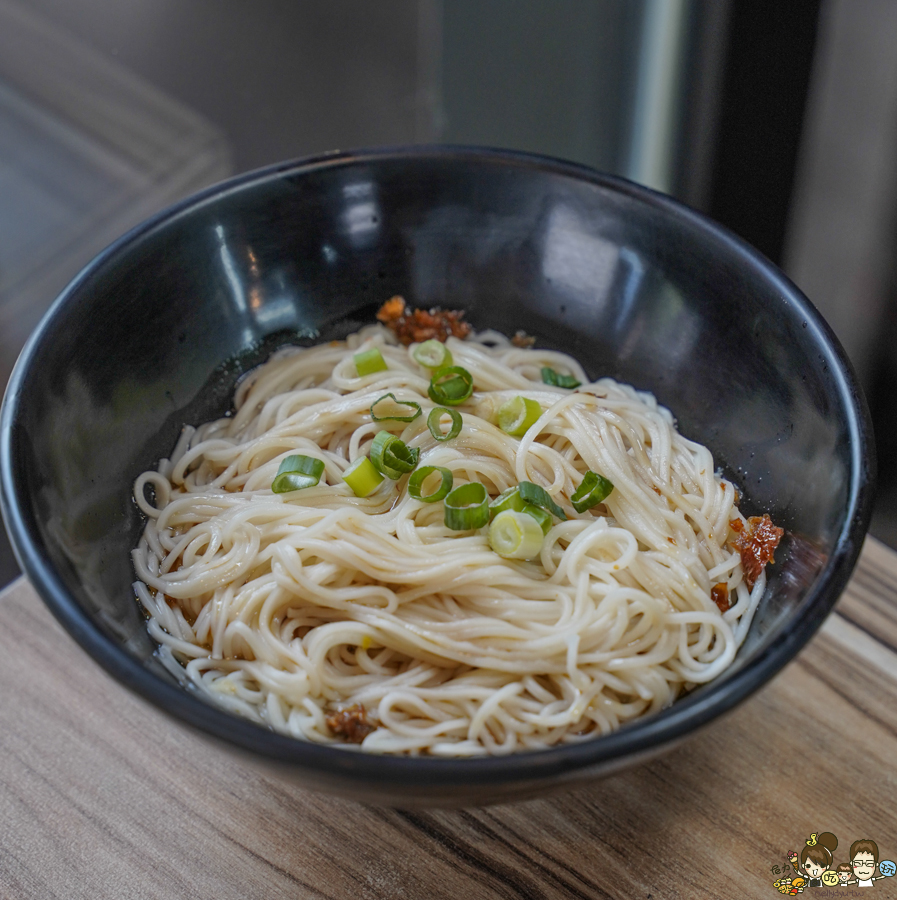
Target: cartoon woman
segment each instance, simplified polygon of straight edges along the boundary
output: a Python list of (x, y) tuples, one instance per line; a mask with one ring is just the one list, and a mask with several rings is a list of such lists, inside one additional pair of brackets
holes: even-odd
[(874, 873), (879, 861), (879, 853), (877, 845), (874, 841), (867, 839), (854, 841), (850, 849), (850, 859), (857, 886), (872, 886), (875, 880)]
[(821, 874), (832, 866), (834, 852), (838, 845), (837, 837), (833, 834), (828, 832), (824, 832), (817, 835), (813, 835), (810, 840), (815, 842), (803, 847), (800, 856), (800, 865), (809, 878), (807, 887), (822, 887)]

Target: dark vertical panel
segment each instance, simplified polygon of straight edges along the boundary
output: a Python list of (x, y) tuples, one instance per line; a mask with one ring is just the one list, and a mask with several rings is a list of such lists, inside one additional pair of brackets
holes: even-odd
[(872, 534), (897, 549), (897, 419), (895, 415), (894, 398), (897, 387), (897, 282), (897, 275), (892, 275), (889, 297), (879, 324), (878, 336), (866, 390), (875, 436), (876, 453), (878, 461), (876, 504), (871, 530)]
[(683, 83), (680, 104), (679, 130), (674, 165), (673, 195), (699, 210), (707, 211), (718, 127), (731, 0), (690, 0), (687, 7), (686, 31), (683, 66)]
[(820, 0), (731, 0), (727, 45), (716, 148), (708, 207), (709, 214), (738, 233), (774, 261), (780, 263), (813, 58)]

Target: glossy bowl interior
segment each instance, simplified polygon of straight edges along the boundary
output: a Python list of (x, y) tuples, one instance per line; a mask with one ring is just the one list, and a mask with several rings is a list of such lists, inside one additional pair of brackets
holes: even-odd
[[(868, 415), (842, 351), (813, 307), (778, 270), (725, 230), (663, 196), (577, 166), (521, 154), (451, 148), (417, 148), (335, 155), (273, 167), (217, 186), (161, 214), (123, 237), (88, 266), (59, 298), (20, 358), (3, 405), (1, 458), (3, 512), (24, 571), (65, 628), (114, 677), (186, 724), (310, 786), (386, 804), (470, 804), (522, 798), (613, 771), (668, 747), (750, 694), (782, 667), (813, 634), (847, 582), (868, 525), (874, 469)], [(134, 477), (171, 451), (183, 423), (198, 423), (226, 413), (236, 378), (282, 343), (329, 341), (372, 321), (380, 302), (399, 292), (414, 306), (463, 308), (474, 326), (536, 335), (539, 344), (573, 353), (593, 377), (608, 375), (652, 392), (675, 413), (682, 433), (709, 446), (722, 469), (740, 488), (747, 514), (767, 512), (787, 530), (761, 608), (732, 669), (663, 712), (586, 743), (504, 757), (470, 760), (383, 757), (296, 741), (211, 707), (180, 686), (156, 660), (134, 599), (130, 557), (144, 522), (130, 496)]]

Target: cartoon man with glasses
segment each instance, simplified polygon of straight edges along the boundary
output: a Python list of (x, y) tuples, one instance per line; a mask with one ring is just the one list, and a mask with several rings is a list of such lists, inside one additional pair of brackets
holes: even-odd
[(874, 875), (879, 859), (879, 852), (877, 844), (873, 840), (862, 839), (854, 842), (850, 848), (850, 863), (855, 881), (846, 883), (861, 886), (872, 886), (876, 879)]

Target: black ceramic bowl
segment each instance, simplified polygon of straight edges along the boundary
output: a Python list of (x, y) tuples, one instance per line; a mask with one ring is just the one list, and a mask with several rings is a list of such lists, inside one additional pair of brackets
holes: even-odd
[[(848, 580), (868, 525), (874, 466), (868, 414), (847, 362), (831, 332), (805, 297), (772, 265), (725, 230), (664, 196), (578, 166), (516, 153), (446, 148), (415, 148), (334, 155), (272, 167), (211, 188), (142, 224), (98, 256), (61, 295), (24, 351), (10, 383), (2, 413), (2, 498), (8, 528), (24, 571), (66, 630), (114, 677), (179, 720), (313, 787), (392, 805), (416, 803), (469, 804), (521, 798), (618, 770), (671, 746), (752, 693), (788, 662), (815, 632)], [(144, 524), (130, 496), (134, 477), (171, 451), (182, 424), (204, 422), (227, 411), (236, 377), (282, 343), (331, 340), (372, 321), (381, 301), (399, 292), (415, 306), (463, 308), (474, 326), (536, 335), (539, 344), (573, 353), (593, 377), (608, 375), (652, 392), (676, 414), (682, 433), (706, 444), (741, 492), (747, 514), (768, 513), (787, 530), (763, 603), (734, 665), (718, 680), (699, 688), (665, 711), (586, 743), (507, 757), (466, 760), (385, 757), (299, 742), (213, 708), (178, 685), (156, 661), (131, 589), (134, 576), (129, 555)]]

